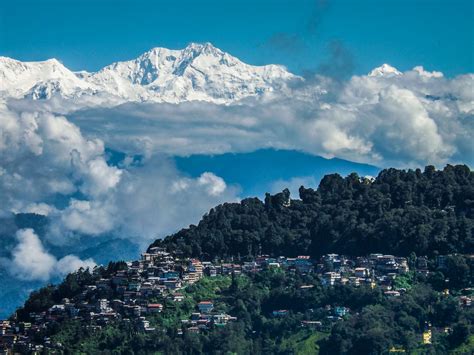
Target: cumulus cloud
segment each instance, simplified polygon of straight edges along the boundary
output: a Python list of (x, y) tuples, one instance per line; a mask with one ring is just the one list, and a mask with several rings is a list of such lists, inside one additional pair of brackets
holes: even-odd
[(48, 199), (57, 195), (68, 195), (79, 193), (89, 196), (107, 192), (117, 184), (120, 178), (120, 171), (116, 168), (107, 165), (104, 159), (104, 147), (103, 142), (97, 139), (87, 140), (81, 133), (80, 129), (62, 116), (57, 116), (47, 112), (29, 112), (23, 111), (19, 113), (10, 110), (4, 105), (0, 105), (0, 126), (2, 130), (0, 136), (0, 188), (3, 198), (1, 210), (5, 211), (27, 211), (31, 209), (32, 203), (40, 203), (44, 212)]
[(87, 268), (91, 269), (97, 264), (91, 259), (82, 260), (74, 255), (67, 255), (62, 258), (58, 260), (55, 266), (55, 272), (62, 276), (75, 271), (81, 268), (85, 269)]
[(204, 187), (208, 194), (212, 196), (218, 196), (222, 194), (225, 190), (227, 186), (226, 185), (225, 181), (221, 178), (209, 172), (205, 172), (197, 179), (198, 185)]
[[(146, 154), (146, 144), (140, 152), (144, 157), (138, 164), (128, 155), (118, 168), (107, 163), (103, 140), (97, 138), (93, 139), (86, 138), (78, 127), (63, 116), (44, 111), (16, 111), (1, 105), (2, 132), (0, 136), (0, 194), (5, 197), (0, 209), (1, 214), (28, 212), (49, 216), (50, 227), (45, 237), (50, 244), (61, 246), (77, 240), (78, 235), (96, 237), (113, 235), (130, 239), (143, 247), (156, 237), (163, 236), (189, 224), (197, 222), (204, 213), (217, 204), (237, 199), (238, 190), (227, 185), (223, 179), (208, 171), (197, 178), (183, 176), (166, 157), (158, 157)], [(48, 254), (44, 254), (44, 262), (47, 266)]]
[(76, 234), (95, 236), (99, 236), (110, 233), (129, 239), (145, 248), (154, 239), (164, 236), (190, 224), (195, 223), (212, 207), (220, 203), (237, 200), (238, 191), (236, 187), (228, 186), (223, 179), (211, 173), (207, 172), (196, 178), (185, 177), (180, 174), (170, 160), (163, 158), (152, 158), (143, 165), (128, 167), (123, 173), (120, 183), (107, 195), (89, 200), (83, 200), (71, 199), (67, 207), (50, 216), (53, 222), (50, 230), (49, 241), (56, 244), (61, 243), (64, 238), (72, 238)]
[(162, 237), (192, 223), (197, 223), (205, 212), (216, 205), (225, 202), (237, 200), (238, 191), (235, 187), (227, 185), (223, 179), (211, 173), (207, 172), (196, 178), (187, 177), (182, 175), (169, 160), (157, 157), (149, 160), (143, 165), (129, 168), (120, 185), (117, 192), (112, 198), (111, 206), (121, 206), (113, 214), (121, 221), (116, 224), (120, 226), (120, 234), (133, 236), (145, 244), (158, 237)]
[[(104, 201), (98, 200), (91, 200), (93, 201), (71, 199), (71, 200), (67, 208), (59, 212), (59, 219), (54, 221), (60, 224), (62, 228), (61, 232), (65, 233), (68, 231), (72, 231), (88, 235), (98, 235), (109, 231), (113, 229), (116, 218), (115, 217), (115, 205), (108, 203), (108, 198)], [(53, 225), (53, 230), (58, 226)], [(55, 231), (57, 236), (59, 232)]]
[(22, 280), (40, 280), (45, 281), (55, 276), (62, 276), (68, 273), (76, 270), (80, 268), (92, 268), (96, 265), (92, 259), (82, 260), (73, 255), (68, 255), (58, 260), (52, 255), (45, 250), (40, 239), (32, 229), (21, 229), (16, 234), (18, 242), (17, 246), (12, 250), (12, 256), (10, 261), (4, 261), (12, 275)]

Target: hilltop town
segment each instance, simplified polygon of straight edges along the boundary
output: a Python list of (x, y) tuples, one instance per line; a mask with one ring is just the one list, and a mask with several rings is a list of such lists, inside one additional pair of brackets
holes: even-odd
[[(99, 331), (108, 325), (119, 322), (130, 324), (137, 332), (152, 333), (160, 330), (160, 317), (163, 312), (176, 310), (176, 305), (193, 299), (193, 285), (214, 280), (228, 284), (245, 275), (254, 275), (272, 270), (290, 275), (311, 275), (313, 282), (299, 285), (299, 291), (303, 292), (317, 287), (330, 288), (338, 285), (379, 290), (388, 299), (398, 298), (406, 294), (410, 279), (416, 274), (426, 276), (430, 274), (428, 258), (419, 257), (412, 259), (390, 255), (374, 254), (361, 257), (351, 257), (335, 254), (328, 254), (315, 261), (308, 256), (287, 257), (283, 256), (273, 257), (262, 255), (252, 260), (206, 261), (174, 255), (158, 247), (150, 248), (138, 261), (113, 263), (107, 268), (97, 268), (88, 273), (89, 280), (79, 292), (71, 297), (64, 297), (58, 302), (38, 311), (31, 311), (26, 314), (19, 312), (0, 324), (0, 348), (3, 354), (17, 353), (40, 352), (46, 349), (62, 349), (64, 345), (47, 336), (52, 328), (67, 321), (78, 321), (90, 330)], [(186, 333), (205, 333), (213, 329), (224, 327), (239, 319), (235, 314), (227, 314), (217, 298), (201, 298), (191, 304), (191, 312), (181, 317), (175, 330), (177, 337)], [(343, 321), (354, 311), (346, 304), (326, 304), (322, 316), (300, 320), (300, 326), (315, 331), (328, 331), (335, 322)], [(472, 290), (465, 290), (457, 299), (460, 307), (471, 308)], [(290, 309), (271, 309), (269, 317), (283, 318), (289, 315)], [(431, 326), (426, 323), (426, 328), (419, 340), (428, 345), (431, 341)], [(434, 260), (435, 268), (445, 268), (446, 256), (439, 256)], [(446, 327), (435, 331), (449, 333), (451, 329)], [(441, 293), (449, 296), (449, 289), (445, 288)]]

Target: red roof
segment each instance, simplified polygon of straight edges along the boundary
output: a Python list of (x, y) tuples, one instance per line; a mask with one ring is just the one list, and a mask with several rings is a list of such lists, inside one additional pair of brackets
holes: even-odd
[(164, 306), (161, 304), (148, 304), (148, 308), (161, 308)]

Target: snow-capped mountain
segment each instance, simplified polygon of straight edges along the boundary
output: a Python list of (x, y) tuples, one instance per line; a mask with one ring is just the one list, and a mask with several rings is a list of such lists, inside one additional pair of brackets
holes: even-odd
[(113, 63), (94, 73), (70, 71), (55, 59), (39, 62), (22, 62), (3, 57), (0, 58), (0, 76), (1, 80), (0, 95), (19, 98), (28, 97), (35, 99), (49, 99), (56, 96), (67, 98), (77, 98), (86, 95), (108, 95), (121, 98), (125, 101), (153, 101), (174, 103), (197, 100), (219, 103), (229, 103), (251, 96), (258, 96), (282, 88), (288, 81), (296, 76), (288, 72), (283, 66), (275, 65), (255, 66), (249, 65), (213, 46), (209, 43), (201, 44), (192, 43), (182, 50), (172, 50), (164, 48), (154, 48), (135, 59), (128, 61)]
[(0, 57), (0, 95), (14, 97), (30, 97), (36, 99), (45, 99), (49, 98), (57, 92), (64, 96), (69, 96), (81, 91), (91, 90), (93, 86), (77, 77), (76, 75), (55, 59), (52, 59), (40, 62), (23, 62), (5, 57)]
[[(286, 90), (290, 81), (305, 80), (287, 71), (285, 67), (278, 65), (253, 66), (245, 63), (208, 43), (200, 44), (192, 43), (182, 50), (173, 50), (159, 47), (151, 49), (133, 60), (113, 63), (96, 72), (73, 72), (55, 59), (38, 62), (23, 62), (0, 56), (0, 97), (27, 98), (38, 100), (48, 100), (56, 97), (74, 100), (78, 106), (117, 104), (133, 101), (144, 101), (178, 103), (188, 101), (203, 101), (221, 104), (229, 104), (248, 97), (265, 97), (274, 92), (285, 93), (289, 98), (296, 93), (291, 90)], [(386, 63), (368, 73), (368, 77), (384, 79), (404, 74)], [(297, 95), (313, 100), (326, 92), (312, 86), (310, 94), (300, 90)]]

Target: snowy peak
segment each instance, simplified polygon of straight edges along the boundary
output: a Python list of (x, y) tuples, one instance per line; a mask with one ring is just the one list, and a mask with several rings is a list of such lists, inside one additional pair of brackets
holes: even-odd
[(49, 59), (45, 61), (33, 62), (22, 62), (6, 57), (0, 57), (0, 76), (1, 78), (10, 82), (17, 82), (20, 76), (22, 80), (28, 79), (35, 80), (37, 77), (45, 80), (52, 79), (56, 79), (64, 77), (74, 77), (74, 74), (70, 71), (56, 59)]
[(271, 65), (260, 67), (248, 65), (215, 47), (210, 43), (198, 44), (200, 43), (192, 43), (182, 50), (171, 50), (166, 48), (158, 47), (152, 49), (139, 56), (138, 58), (128, 61), (114, 63), (106, 67), (94, 75), (98, 76), (102, 73), (107, 72), (112, 72), (117, 76), (129, 81), (133, 84), (146, 85), (150, 84), (159, 78), (162, 83), (166, 79), (170, 79), (170, 76), (185, 76), (187, 69), (199, 71), (203, 74), (212, 74), (207, 71), (224, 71), (229, 67), (239, 66), (251, 71), (260, 71), (257, 69), (268, 69), (261, 72), (267, 72), (272, 71), (275, 75), (279, 70), (279, 74), (285, 76), (291, 75), (282, 66)]
[[(36, 96), (45, 96), (45, 94), (34, 94), (30, 95), (30, 91), (34, 90), (38, 92), (42, 91), (57, 92), (60, 87), (62, 92), (70, 94), (78, 90), (85, 89), (90, 85), (85, 83), (56, 59), (50, 59), (45, 61), (35, 62), (23, 62), (5, 57), (0, 57), (0, 79), (1, 83), (0, 90), (0, 94), (6, 91), (6, 96), (17, 97), (30, 96), (36, 98)], [(49, 99), (51, 95), (46, 95)]]
[(402, 73), (392, 66), (388, 64), (383, 64), (383, 65), (372, 70), (368, 75), (370, 77), (392, 77), (402, 75)]
[(176, 58), (177, 51), (170, 50), (165, 48), (153, 48), (153, 49), (143, 54), (137, 58), (129, 61), (117, 62), (107, 66), (94, 75), (99, 78), (103, 75), (111, 75), (116, 76), (128, 81), (133, 84), (144, 85), (150, 84), (152, 82), (157, 78), (159, 73), (171, 64)]
[(215, 47), (211, 44), (211, 43), (207, 42), (202, 44), (200, 43), (191, 43), (182, 51), (185, 56), (190, 56), (194, 58), (201, 55), (205, 55), (210, 56), (219, 57), (225, 54), (224, 52), (219, 49)]
[(121, 97), (136, 100), (162, 101), (176, 103), (184, 101), (207, 101), (217, 103), (227, 103), (251, 96), (258, 96), (281, 87), (288, 80), (295, 77), (283, 67), (275, 65), (259, 66), (248, 65), (208, 43), (192, 43), (181, 50), (172, 50), (159, 47), (151, 49), (135, 59), (128, 61), (114, 63), (91, 75), (87, 80), (95, 84), (107, 87)]
[(50, 99), (56, 95), (65, 99), (93, 96), (102, 98), (113, 97), (120, 101), (148, 101), (176, 103), (195, 100), (226, 104), (251, 96), (259, 96), (283, 88), (289, 80), (296, 77), (282, 66), (276, 65), (254, 66), (245, 63), (209, 43), (191, 43), (183, 49), (178, 50), (156, 47), (131, 60), (113, 63), (94, 73), (82, 71), (74, 73), (54, 59), (42, 62), (22, 62), (0, 56), (0, 96), (14, 97), (18, 98), (25, 97), (36, 99)]

